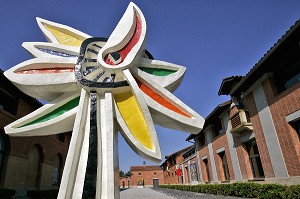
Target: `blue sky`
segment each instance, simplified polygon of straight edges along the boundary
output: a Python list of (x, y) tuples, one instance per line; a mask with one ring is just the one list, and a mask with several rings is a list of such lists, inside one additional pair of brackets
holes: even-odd
[[(134, 1), (140, 8), (144, 14), (147, 22), (147, 48), (156, 59), (182, 65), (188, 68), (181, 86), (173, 93), (201, 115), (205, 117), (219, 104), (229, 99), (229, 97), (217, 95), (220, 84), (223, 78), (234, 75), (245, 75), (255, 64), (300, 17), (300, 5), (299, 0), (216, 0), (139, 0)], [(32, 57), (21, 46), (22, 42), (39, 41), (46, 41), (36, 23), (35, 17), (39, 17), (73, 27), (95, 37), (108, 37), (111, 33), (123, 14), (129, 2), (125, 0), (104, 0), (58, 1), (54, 0), (48, 1), (27, 0), (27, 1), (10, 0), (1, 2), (0, 21), (0, 69), (5, 70)], [(157, 131), (163, 156), (192, 144), (184, 141), (188, 134), (183, 132), (157, 127)], [(141, 165), (144, 160), (134, 153), (127, 145), (121, 136), (119, 141), (120, 161), (120, 169), (128, 171), (130, 165)], [(147, 165), (154, 164), (147, 160)]]

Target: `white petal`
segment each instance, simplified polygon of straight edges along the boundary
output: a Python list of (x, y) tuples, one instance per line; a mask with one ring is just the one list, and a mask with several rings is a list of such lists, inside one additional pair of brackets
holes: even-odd
[(75, 103), (74, 108), (65, 111), (63, 114), (59, 115), (58, 116), (43, 122), (37, 122), (33, 124), (29, 124), (33, 121), (35, 121), (45, 115), (59, 108), (65, 104), (73, 100), (79, 96), (79, 94), (73, 94), (69, 93), (61, 96), (56, 99), (50, 103), (43, 106), (35, 111), (8, 125), (4, 128), (6, 133), (12, 136), (37, 136), (57, 134), (65, 132), (72, 131), (75, 117), (77, 110), (77, 106)]
[[(138, 106), (139, 112), (140, 110), (141, 115), (128, 115), (124, 117), (124, 111), (119, 110), (119, 102), (115, 94), (115, 99), (116, 103), (115, 106), (116, 114), (116, 118), (121, 128), (121, 133), (127, 142), (135, 152), (143, 157), (151, 160), (157, 162), (161, 161), (161, 153), (157, 136), (155, 128), (153, 124), (152, 118), (147, 105), (143, 97), (143, 95), (129, 71), (125, 69), (124, 74), (132, 89), (131, 92), (133, 95), (137, 104), (133, 105)], [(129, 126), (135, 125), (136, 127), (136, 123), (144, 123), (146, 126), (146, 128), (136, 129), (137, 128), (132, 128)], [(131, 103), (127, 103), (123, 105), (129, 109), (133, 109), (130, 107)]]
[[(79, 92), (79, 89), (76, 83), (74, 72), (74, 67), (78, 58), (50, 57), (44, 57), (42, 58), (37, 58), (25, 61), (13, 67), (5, 72), (4, 75), (16, 86), (25, 93), (33, 97), (44, 100), (50, 101), (56, 98), (66, 92)], [(57, 73), (42, 72), (46, 69), (62, 71)]]
[(39, 42), (24, 42), (22, 45), (32, 56), (37, 57), (58, 57), (56, 56), (63, 57), (67, 57), (65, 58), (72, 57), (78, 57), (80, 49), (79, 47), (68, 46), (60, 44), (55, 43)]
[[(186, 70), (186, 68), (182, 66), (162, 61), (143, 58), (142, 57), (140, 64), (136, 67), (131, 68), (132, 73), (140, 76), (147, 81), (153, 81), (170, 91), (172, 92), (175, 91), (180, 84), (182, 80)], [(161, 76), (153, 75), (146, 72), (140, 69), (139, 67), (143, 67), (151, 69), (151, 68), (159, 70), (164, 70), (175, 71), (172, 73), (167, 75)]]
[(190, 133), (195, 134), (199, 133), (203, 127), (204, 123), (204, 118), (197, 113), (185, 104), (179, 99), (170, 92), (155, 82), (151, 80), (146, 80), (139, 76), (135, 76), (140, 83), (140, 87), (143, 92), (145, 100), (150, 108), (154, 122), (164, 127), (175, 129)]
[[(53, 22), (43, 19), (37, 17), (36, 19), (39, 26), (48, 41), (55, 43), (60, 43), (66, 45), (76, 46), (80, 46), (80, 44), (74, 44), (78, 41), (82, 41), (86, 39), (92, 37), (80, 31), (75, 29), (68, 26)], [(56, 32), (50, 31), (50, 28)]]

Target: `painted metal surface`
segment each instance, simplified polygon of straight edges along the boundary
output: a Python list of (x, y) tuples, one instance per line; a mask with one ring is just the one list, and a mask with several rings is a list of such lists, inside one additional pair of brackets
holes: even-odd
[(119, 194), (118, 130), (130, 146), (136, 153), (143, 157), (156, 162), (161, 161), (161, 153), (154, 123), (171, 128), (185, 131), (196, 134), (202, 130), (204, 119), (171, 93), (178, 87), (185, 72), (185, 67), (161, 61), (150, 59), (151, 55), (145, 50), (146, 22), (142, 12), (135, 4), (130, 3), (122, 18), (108, 39), (91, 36), (67, 26), (37, 18), (38, 24), (49, 42), (35, 42), (23, 43), (23, 47), (36, 58), (20, 63), (4, 73), (19, 89), (33, 97), (50, 102), (39, 109), (5, 127), (6, 133), (12, 136), (29, 136), (58, 134), (69, 131), (73, 131), (58, 196), (59, 199), (75, 199), (88, 198), (105, 199), (110, 198), (119, 199)]

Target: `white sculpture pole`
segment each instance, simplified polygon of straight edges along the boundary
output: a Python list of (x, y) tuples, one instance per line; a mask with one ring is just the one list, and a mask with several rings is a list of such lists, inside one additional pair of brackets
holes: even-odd
[(155, 162), (161, 162), (161, 154), (154, 123), (167, 127), (191, 133), (199, 133), (203, 126), (204, 119), (171, 93), (179, 86), (185, 71), (185, 67), (153, 59), (150, 53), (145, 50), (146, 22), (142, 12), (135, 4), (130, 3), (122, 18), (109, 38), (95, 38), (70, 27), (42, 19), (37, 18), (38, 24), (49, 42), (37, 42), (23, 43), (23, 47), (31, 53), (35, 58), (21, 63), (13, 67), (3, 74), (27, 95), (50, 102), (28, 115), (6, 126), (4, 131), (11, 136), (32, 136), (51, 135), (69, 131), (73, 131), (59, 191), (58, 199), (85, 199), (89, 198), (104, 199), (119, 199), (118, 130), (134, 151), (141, 156)]
[[(97, 112), (100, 113), (100, 123), (101, 129), (97, 135), (101, 134), (101, 139), (98, 139), (100, 143), (102, 139), (102, 149), (101, 150), (98, 144), (98, 152), (102, 151), (102, 165), (98, 164), (97, 188), (101, 186), (101, 189), (98, 189), (96, 193), (96, 198), (113, 198), (118, 199), (120, 198), (119, 187), (119, 169), (118, 146), (118, 133), (114, 125), (113, 106), (113, 97), (111, 93), (105, 93), (98, 102), (100, 105), (100, 110)], [(100, 167), (102, 166), (102, 170)]]

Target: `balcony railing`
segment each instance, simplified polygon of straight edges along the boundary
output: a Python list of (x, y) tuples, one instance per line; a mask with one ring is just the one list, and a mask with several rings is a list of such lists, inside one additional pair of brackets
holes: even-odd
[(248, 112), (243, 110), (244, 109), (241, 109), (231, 117), (230, 118), (231, 126), (232, 128), (230, 132), (232, 133), (236, 133), (244, 131), (252, 131), (253, 129), (252, 123), (250, 121), (250, 117)]

